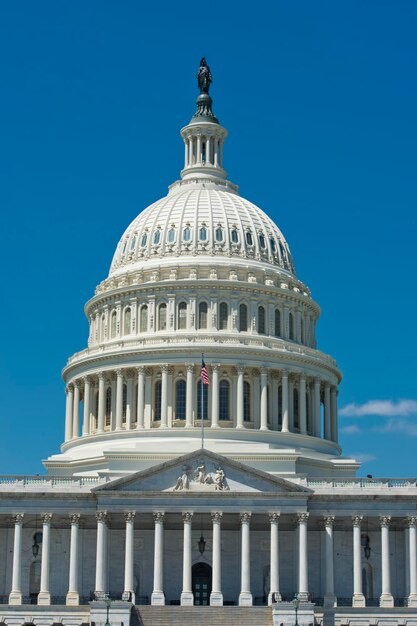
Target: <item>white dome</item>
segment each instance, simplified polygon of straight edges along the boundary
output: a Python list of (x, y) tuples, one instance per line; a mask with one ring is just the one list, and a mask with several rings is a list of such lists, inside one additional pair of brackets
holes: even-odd
[(117, 247), (110, 269), (110, 277), (123, 272), (140, 269), (148, 259), (165, 257), (198, 256), (235, 257), (251, 259), (273, 265), (295, 274), (291, 253), (283, 236), (275, 224), (262, 210), (233, 191), (221, 189), (221, 185), (202, 180), (190, 183), (183, 181), (174, 185), (169, 194), (151, 205), (136, 217), (126, 230)]

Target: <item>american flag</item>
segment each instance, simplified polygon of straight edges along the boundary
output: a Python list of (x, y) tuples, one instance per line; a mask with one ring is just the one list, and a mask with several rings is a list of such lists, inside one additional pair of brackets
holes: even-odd
[(207, 368), (205, 363), (204, 360), (205, 359), (202, 359), (201, 372), (201, 377), (204, 385), (209, 385), (209, 381)]

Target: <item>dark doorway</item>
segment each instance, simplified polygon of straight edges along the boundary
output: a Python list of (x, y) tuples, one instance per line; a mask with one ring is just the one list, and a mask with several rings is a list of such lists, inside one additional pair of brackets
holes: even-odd
[(192, 589), (194, 596), (194, 605), (210, 605), (210, 596), (212, 584), (212, 569), (208, 564), (200, 562), (192, 566)]

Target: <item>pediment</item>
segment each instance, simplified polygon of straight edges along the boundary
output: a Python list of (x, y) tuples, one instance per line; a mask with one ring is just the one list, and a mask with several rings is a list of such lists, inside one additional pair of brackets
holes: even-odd
[(236, 492), (273, 493), (282, 495), (301, 494), (308, 495), (312, 491), (284, 479), (276, 477), (225, 457), (206, 450), (199, 450), (125, 477), (120, 478), (95, 488), (94, 492), (157, 492), (188, 493), (225, 493)]

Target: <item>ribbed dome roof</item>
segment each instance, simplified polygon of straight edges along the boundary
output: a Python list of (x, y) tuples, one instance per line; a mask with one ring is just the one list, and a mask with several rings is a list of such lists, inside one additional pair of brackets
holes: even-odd
[(117, 247), (110, 269), (110, 276), (117, 273), (142, 266), (149, 258), (192, 256), (238, 257), (252, 259), (277, 266), (294, 274), (295, 272), (290, 251), (282, 234), (276, 225), (260, 208), (231, 191), (224, 190), (218, 185), (195, 182), (191, 184), (175, 185), (169, 194), (151, 205), (136, 217), (124, 233)]

